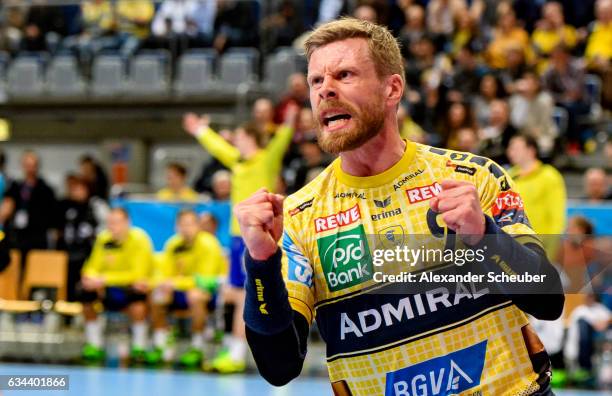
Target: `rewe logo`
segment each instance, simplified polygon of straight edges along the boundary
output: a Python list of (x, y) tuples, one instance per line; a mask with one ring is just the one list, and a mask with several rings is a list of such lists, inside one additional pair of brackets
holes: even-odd
[(436, 182), (432, 183), (434, 184), (418, 187), (406, 190), (406, 193), (411, 204), (423, 201), (428, 200), (436, 196), (442, 191), (442, 187)]
[(387, 374), (385, 396), (441, 396), (454, 395), (479, 386), (485, 359), (487, 340), (477, 344), (441, 357), (436, 358)]
[(314, 220), (316, 232), (318, 233), (324, 231), (331, 230), (340, 227), (352, 224), (361, 218), (360, 212), (358, 203), (356, 205), (348, 209), (335, 214), (317, 218)]
[(326, 281), (330, 291), (336, 291), (356, 285), (371, 279), (373, 274), (370, 252), (363, 226), (360, 225), (352, 229), (317, 239), (319, 255), (324, 272)]

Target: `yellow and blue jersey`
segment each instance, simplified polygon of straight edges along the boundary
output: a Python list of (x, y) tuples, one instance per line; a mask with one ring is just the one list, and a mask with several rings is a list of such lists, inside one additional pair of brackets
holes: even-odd
[(167, 241), (162, 254), (156, 265), (153, 278), (153, 284), (158, 284), (165, 281), (171, 281), (176, 290), (185, 291), (196, 288), (196, 276), (223, 278), (227, 275), (227, 262), (220, 244), (215, 236), (207, 232), (200, 231), (191, 245), (179, 235), (174, 235)]
[(107, 230), (101, 232), (97, 237), (90, 256), (85, 263), (81, 273), (85, 276), (104, 278), (106, 286), (128, 286), (136, 282), (148, 281), (151, 274), (153, 255), (153, 247), (149, 236), (142, 230), (138, 228), (131, 228), (125, 241), (119, 243), (113, 239), (111, 233)]
[[(484, 213), (491, 217), (500, 228), (520, 242), (541, 245), (526, 217), (520, 195), (515, 191), (513, 182), (500, 166), (484, 157), (430, 147), (408, 141), (404, 155), (396, 164), (379, 175), (368, 177), (356, 177), (343, 172), (340, 157), (314, 180), (285, 201), (282, 270), (291, 306), (311, 323), (314, 319), (326, 344), (329, 376), (336, 395), (409, 395), (420, 394), (511, 395), (530, 394), (539, 389), (538, 378), (530, 360), (529, 343), (523, 335), (528, 324), (528, 318), (508, 297), (485, 288), (476, 290), (468, 285), (447, 295), (436, 292), (392, 293), (389, 288), (395, 285), (376, 282), (370, 254), (374, 249), (389, 244), (402, 244), (415, 235), (427, 236), (442, 248), (452, 236), (439, 215), (431, 210), (429, 200), (441, 192), (440, 181), (446, 179), (464, 180), (476, 185)], [(396, 272), (428, 269), (426, 263), (411, 267), (399, 262), (390, 268)]]

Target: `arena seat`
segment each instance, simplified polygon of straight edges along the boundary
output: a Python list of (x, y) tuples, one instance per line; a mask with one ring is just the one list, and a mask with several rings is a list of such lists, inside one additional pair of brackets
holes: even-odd
[(17, 300), (19, 296), (19, 288), (21, 255), (19, 251), (15, 250), (11, 250), (10, 255), (10, 264), (0, 275), (0, 299), (9, 300)]
[(66, 284), (68, 264), (68, 257), (67, 253), (62, 251), (40, 250), (33, 250), (28, 253), (26, 261), (25, 275), (23, 281), (21, 295), (23, 300), (29, 300), (31, 291), (35, 287), (48, 287), (57, 289), (57, 301), (66, 300)]
[(219, 66), (219, 75), (217, 89), (224, 93), (232, 93), (236, 91), (239, 85), (245, 83), (253, 86), (257, 80), (257, 70), (256, 63), (258, 59), (252, 51), (244, 52), (235, 50), (227, 53), (221, 58)]
[(44, 76), (43, 74), (44, 64), (43, 60), (35, 56), (29, 56), (21, 56), (16, 59), (10, 64), (7, 76), (7, 89), (10, 96), (23, 98), (40, 96), (43, 92), (44, 86)]
[(125, 68), (125, 64), (122, 58), (116, 54), (102, 54), (97, 56), (94, 60), (92, 68), (92, 79), (90, 87), (90, 92), (92, 96), (101, 97), (116, 96), (121, 94), (123, 89), (126, 78)]
[(185, 54), (178, 60), (177, 75), (174, 85), (175, 92), (178, 96), (201, 95), (206, 93), (210, 89), (213, 78), (213, 73), (215, 58), (215, 53), (211, 50), (199, 50), (189, 52)]
[(85, 95), (85, 85), (82, 77), (80, 73), (77, 61), (74, 56), (69, 56), (64, 55), (53, 58), (48, 68), (46, 76), (47, 87), (47, 91), (50, 95), (64, 98), (67, 97), (77, 97)]
[(288, 51), (276, 53), (267, 57), (265, 62), (264, 71), (264, 80), (262, 85), (273, 95), (278, 95), (282, 93), (286, 87), (286, 83), (289, 76), (295, 72), (299, 71), (295, 56)]
[(128, 87), (126, 94), (130, 96), (164, 96), (168, 94), (169, 78), (169, 69), (170, 55), (165, 50), (156, 50), (154, 51), (148, 51), (134, 56), (130, 62), (130, 68), (128, 82)]

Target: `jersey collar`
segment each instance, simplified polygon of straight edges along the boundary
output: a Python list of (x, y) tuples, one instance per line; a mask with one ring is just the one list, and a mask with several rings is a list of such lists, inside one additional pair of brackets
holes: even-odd
[(409, 169), (414, 157), (416, 149), (416, 144), (410, 140), (406, 140), (406, 147), (404, 153), (398, 162), (388, 169), (376, 175), (361, 177), (350, 175), (343, 171), (341, 165), (341, 159), (339, 156), (333, 163), (333, 167), (334, 173), (339, 182), (350, 187), (357, 188), (371, 188), (378, 187), (391, 182)]

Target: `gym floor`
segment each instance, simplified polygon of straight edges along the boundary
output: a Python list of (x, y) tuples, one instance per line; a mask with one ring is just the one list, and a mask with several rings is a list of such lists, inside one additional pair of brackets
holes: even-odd
[[(0, 363), (0, 375), (69, 375), (69, 391), (2, 391), (4, 396), (38, 396), (42, 394), (58, 395), (119, 396), (148, 396), (165, 395), (194, 396), (213, 395), (286, 396), (307, 396), (332, 394), (327, 378), (302, 377), (281, 388), (272, 387), (257, 375), (252, 374), (246, 375), (223, 376), (201, 373), (178, 372), (170, 370), (98, 368), (67, 366), (14, 364)], [(612, 395), (612, 392), (594, 392), (566, 390), (555, 392), (557, 396), (589, 396)]]

